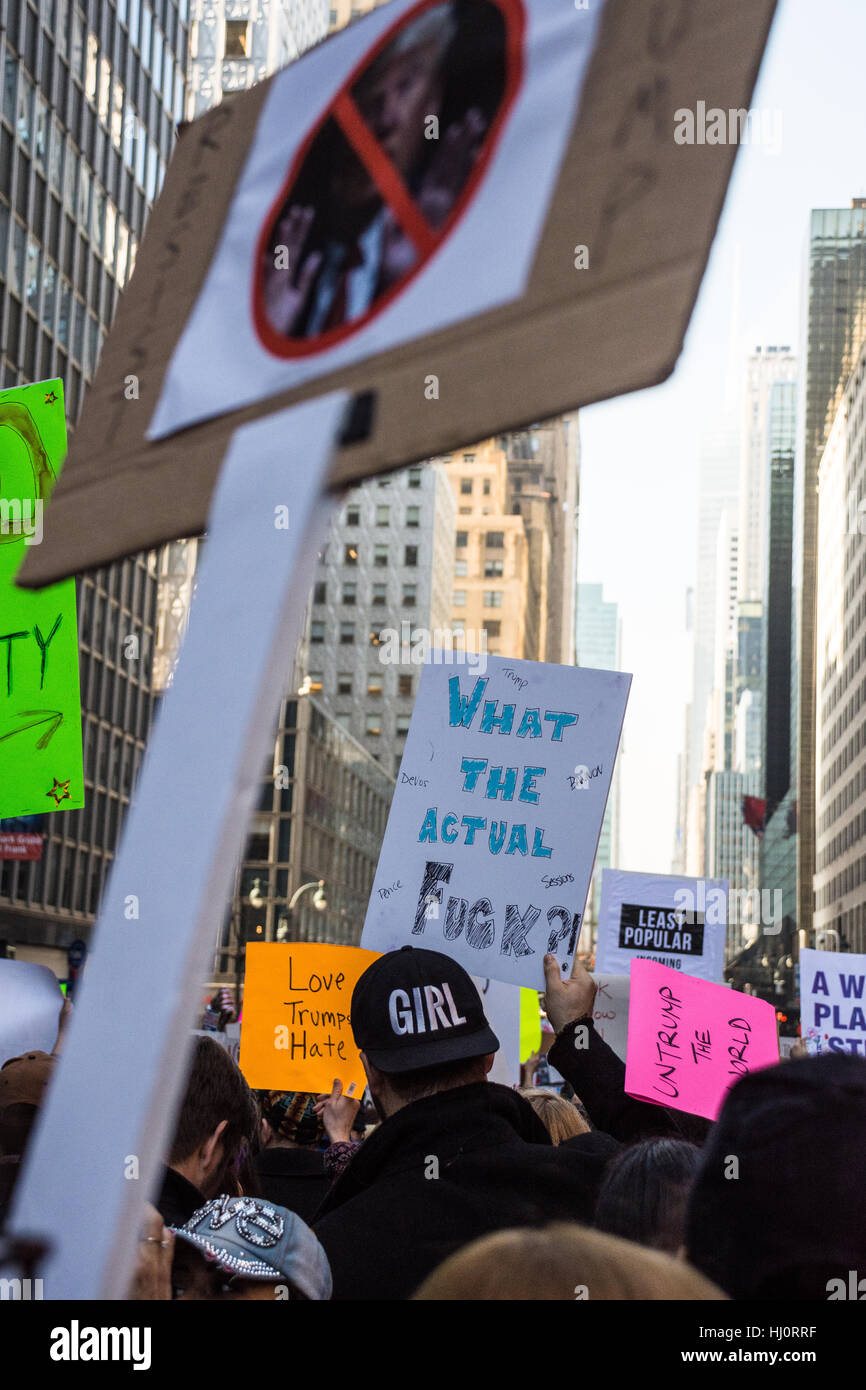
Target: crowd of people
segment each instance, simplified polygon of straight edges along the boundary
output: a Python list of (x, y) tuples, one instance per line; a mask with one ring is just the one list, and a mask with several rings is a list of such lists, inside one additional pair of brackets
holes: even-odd
[[(857, 1184), (866, 1125), (866, 1060), (849, 1054), (800, 1057), (745, 1075), (731, 1088), (716, 1123), (631, 1098), (625, 1091), (625, 1066), (592, 1026), (595, 981), (579, 964), (565, 981), (553, 956), (546, 957), (544, 1009), (557, 1036), (548, 1056), (574, 1095), (569, 1100), (544, 1089), (510, 1088), (487, 1080), (499, 1045), (472, 980), (457, 962), (435, 951), (406, 947), (379, 957), (360, 977), (352, 998), (351, 1023), (367, 1076), (369, 1102), (344, 1095), (338, 1080), (329, 1095), (251, 1091), (229, 1052), (210, 1036), (195, 1036), (185, 1091), (161, 1180), (142, 1227), (131, 1299), (498, 1300), (824, 1300), (866, 1260), (866, 1205)], [(0, 1223), (7, 1212), (32, 1126), (45, 1099), (68, 1017), (65, 1005), (55, 1051), (7, 1059), (0, 1069)]]

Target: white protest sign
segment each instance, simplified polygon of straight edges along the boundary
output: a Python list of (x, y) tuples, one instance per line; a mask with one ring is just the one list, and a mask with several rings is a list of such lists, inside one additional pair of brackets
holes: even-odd
[(526, 286), (592, 53), (604, 0), (587, 7), (549, 4), (549, 0), (479, 0), (473, 5), (396, 0), (280, 72), (273, 80), (209, 270), (170, 363), (148, 434), (153, 440), (202, 420), (260, 400), (520, 298)]
[(273, 748), (273, 727), (286, 682), (288, 657), (300, 636), (315, 551), (332, 512), (320, 495), (347, 398), (338, 392), (238, 428), (226, 456), (215, 496), (189, 628), (174, 680), (155, 725), (98, 920), (92, 956), (44, 1114), (27, 1155), (6, 1230), (47, 1240), (50, 1251), (39, 1273), (49, 1300), (125, 1298), (138, 1247), (143, 1205), (155, 1190), (181, 1095), (200, 990), (260, 788), (263, 767)]
[(866, 955), (824, 951), (802, 948), (799, 955), (801, 987), (800, 1022), (802, 1035), (812, 1051), (850, 1053), (866, 1057)]
[(595, 973), (592, 977), (598, 986), (593, 1006), (593, 1020), (595, 1031), (612, 1049), (622, 1061), (626, 1061), (627, 1045), (630, 980), (628, 975), (608, 975)]
[(603, 873), (595, 968), (602, 973), (629, 974), (632, 959), (649, 959), (715, 984), (722, 981), (728, 902), (728, 881), (632, 872), (604, 868)]
[(487, 1021), (500, 1042), (500, 1048), (494, 1057), (494, 1064), (488, 1076), (489, 1081), (511, 1086), (520, 1082), (520, 988), (493, 979), (473, 977), (473, 981), (480, 994)]
[(57, 1037), (59, 1017), (63, 999), (56, 976), (48, 967), (33, 963), (0, 958), (0, 1067), (8, 1059), (30, 1051), (52, 1052)]
[(544, 987), (542, 960), (548, 950), (557, 955), (565, 975), (571, 972), (631, 681), (627, 674), (488, 656), (485, 676), (450, 663), (448, 654), (435, 650), (424, 666), (364, 926), (362, 946), (384, 952), (409, 944), (445, 952), (473, 974), (540, 989)]

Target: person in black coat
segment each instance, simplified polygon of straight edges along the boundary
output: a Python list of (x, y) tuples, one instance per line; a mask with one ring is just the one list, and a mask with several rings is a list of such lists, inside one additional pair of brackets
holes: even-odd
[(500, 1043), (488, 1025), (477, 990), (463, 967), (440, 953), (407, 947), (380, 957), (357, 982), (351, 1005), (353, 1033), (362, 1054), (371, 1094), (383, 1122), (356, 1153), (323, 1202), (313, 1226), (331, 1262), (335, 1299), (407, 1299), (445, 1257), (484, 1234), (507, 1227), (541, 1225), (554, 1220), (589, 1221), (606, 1165), (619, 1146), (610, 1137), (592, 1132), (556, 1149), (529, 1103), (509, 1088), (485, 1081)]
[(267, 1200), (287, 1208), (309, 1223), (330, 1187), (330, 1177), (326, 1170), (324, 1156), (320, 1146), (325, 1136), (325, 1128), (315, 1108), (316, 1096), (298, 1092), (260, 1092), (259, 1099), (263, 1116), (269, 1127), (271, 1136), (268, 1145), (257, 1154), (254, 1163), (262, 1193)]

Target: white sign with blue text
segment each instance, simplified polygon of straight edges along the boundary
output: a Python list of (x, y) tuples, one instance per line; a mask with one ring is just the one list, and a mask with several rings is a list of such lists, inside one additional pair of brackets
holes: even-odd
[(408, 945), (441, 951), (458, 960), (473, 975), (538, 988), (544, 987), (542, 958), (550, 950), (568, 976), (578, 940), (631, 681), (628, 674), (487, 656), (485, 671), (454, 663), (452, 654), (433, 651), (423, 671), (365, 921), (362, 946), (384, 952)]

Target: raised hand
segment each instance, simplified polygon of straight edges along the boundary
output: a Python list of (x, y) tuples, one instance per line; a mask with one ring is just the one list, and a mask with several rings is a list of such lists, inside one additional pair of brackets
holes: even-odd
[[(321, 251), (314, 251), (304, 256), (304, 249), (315, 215), (315, 208), (292, 205), (275, 226), (273, 245), (270, 253), (275, 259), (283, 247), (280, 268), (271, 262), (265, 266), (263, 295), (266, 315), (273, 329), (286, 336), (293, 336), (324, 258)], [(288, 265), (283, 268), (282, 260), (288, 260)]]

